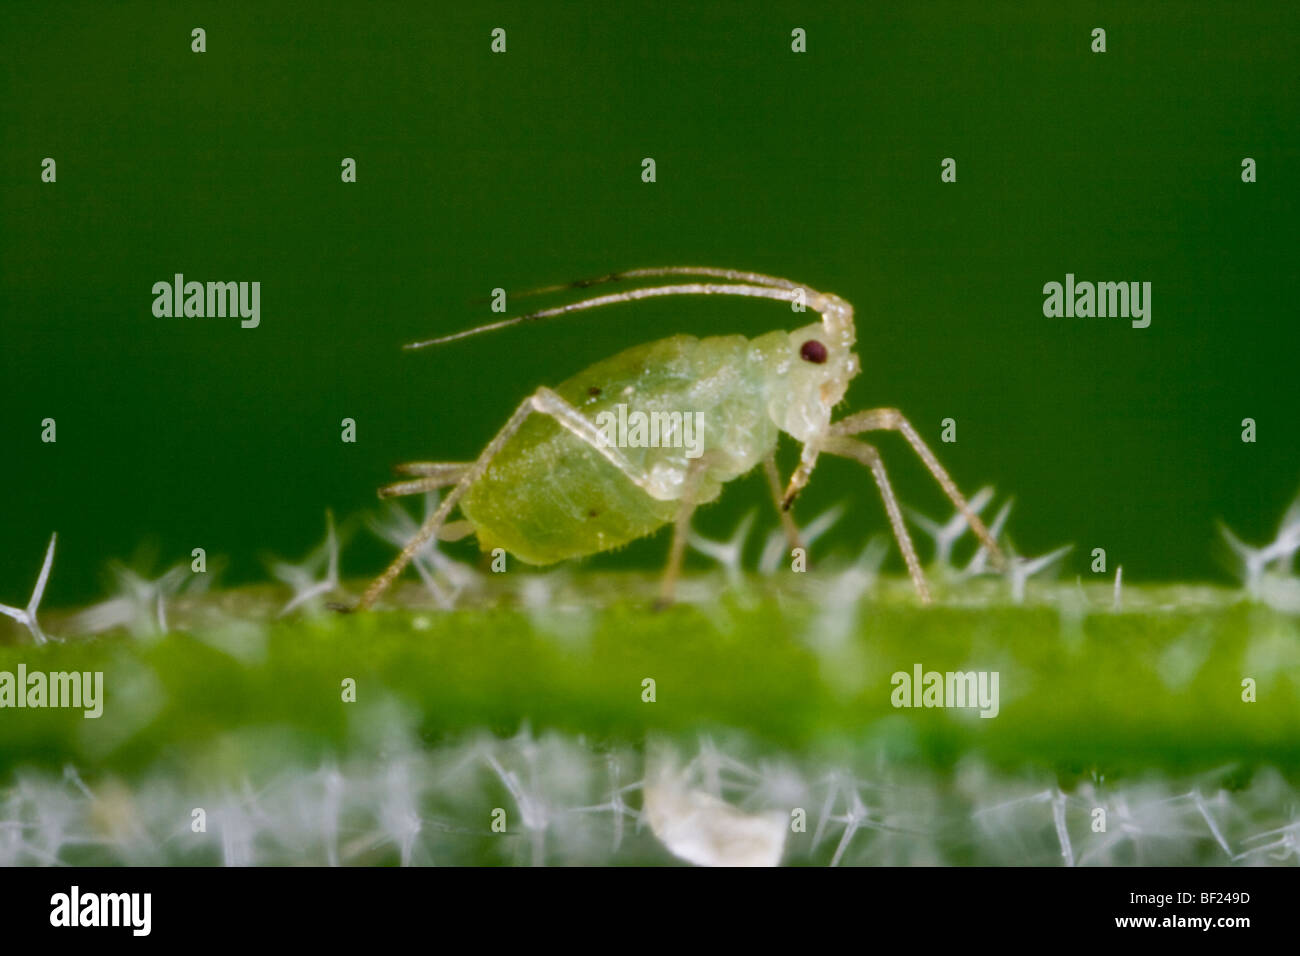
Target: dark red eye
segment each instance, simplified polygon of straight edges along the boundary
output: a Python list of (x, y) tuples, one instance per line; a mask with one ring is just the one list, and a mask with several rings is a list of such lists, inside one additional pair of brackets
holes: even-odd
[(806, 361), (816, 364), (822, 364), (826, 362), (828, 357), (828, 353), (826, 347), (820, 342), (816, 340), (808, 340), (802, 344), (800, 351), (800, 357)]

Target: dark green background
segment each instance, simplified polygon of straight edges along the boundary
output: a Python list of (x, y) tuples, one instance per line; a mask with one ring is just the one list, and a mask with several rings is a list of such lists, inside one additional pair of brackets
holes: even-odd
[[(4, 4), (0, 27), (0, 601), (24, 602), (50, 530), (61, 533), (50, 603), (94, 598), (104, 563), (153, 541), (159, 563), (186, 559), (195, 545), (232, 558), (228, 580), (264, 579), (261, 553), (299, 554), (321, 538), (325, 507), (346, 515), (367, 507), (396, 460), (472, 458), (525, 394), (626, 346), (672, 333), (755, 333), (794, 324), (788, 308), (772, 303), (678, 299), (612, 310), (407, 355), (399, 344), (487, 320), (486, 294), (654, 264), (710, 264), (767, 271), (839, 293), (857, 306), (863, 373), (849, 393), (852, 407), (898, 405), (936, 445), (942, 417), (957, 418), (959, 443), (937, 447), (965, 490), (990, 482), (1018, 499), (1009, 530), (1023, 554), (1074, 541), (1069, 573), (1087, 572), (1087, 550), (1100, 546), (1134, 578), (1217, 577), (1214, 519), (1222, 517), (1250, 539), (1268, 536), (1300, 480), (1295, 386), (1300, 9), (1294, 4), (817, 4)], [(234, 319), (154, 319), (151, 286), (179, 271), (192, 279), (261, 281), (262, 327), (243, 331)], [(1143, 331), (1116, 319), (1045, 319), (1041, 286), (1069, 272), (1082, 279), (1151, 281), (1154, 321)], [(853, 545), (887, 525), (868, 475), (849, 462), (826, 461), (800, 509), (805, 518), (838, 499), (854, 502), (838, 541)], [(937, 516), (948, 509), (899, 441), (879, 440), (902, 498)], [(699, 518), (701, 529), (721, 534), (762, 497), (753, 478)], [(350, 574), (378, 568), (386, 550), (366, 541), (344, 555)], [(660, 561), (662, 537), (627, 553), (638, 564)], [(490, 54), (489, 31), (506, 27), (510, 52)], [(339, 442), (341, 418), (358, 420), (358, 444)], [(808, 30), (808, 54), (790, 53), (792, 27)], [(940, 160), (958, 159), (958, 183), (940, 183)], [(58, 184), (39, 182), (43, 157), (58, 160)], [(342, 157), (358, 160), (358, 183), (340, 183)], [(1108, 29), (1108, 53), (1089, 52), (1094, 26)], [(45, 416), (58, 419), (58, 444), (38, 440)], [(1244, 416), (1258, 420), (1258, 444), (1239, 441)], [(190, 29), (207, 29), (207, 53), (190, 53)], [(1241, 183), (1242, 157), (1257, 159), (1259, 182)], [(641, 183), (640, 160), (657, 160), (658, 183)]]

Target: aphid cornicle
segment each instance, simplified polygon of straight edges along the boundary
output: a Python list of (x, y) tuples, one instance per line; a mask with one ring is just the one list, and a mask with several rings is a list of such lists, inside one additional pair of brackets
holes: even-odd
[[(776, 331), (751, 339), (738, 335), (705, 338), (677, 335), (629, 349), (590, 367), (552, 389), (543, 386), (525, 399), (473, 463), (416, 462), (398, 466), (398, 471), (415, 477), (382, 488), (381, 496), (416, 494), (448, 486), (454, 487), (395, 560), (368, 588), (358, 606), (369, 609), (429, 539), (455, 540), (473, 532), (484, 550), (499, 548), (530, 564), (543, 565), (613, 549), (671, 524), (674, 529), (660, 595), (660, 603), (670, 603), (682, 560), (690, 517), (695, 508), (716, 498), (724, 485), (762, 464), (792, 547), (799, 543), (788, 508), (809, 479), (821, 452), (851, 458), (870, 468), (919, 597), (929, 603), (928, 587), (878, 452), (854, 436), (871, 431), (900, 431), (1000, 566), (1004, 563), (998, 545), (920, 436), (896, 409), (882, 408), (853, 413), (833, 423), (831, 414), (860, 370), (852, 306), (842, 299), (786, 280), (756, 273), (712, 268), (672, 267), (628, 271), (573, 284), (573, 289), (632, 279), (673, 277), (714, 280), (636, 288), (522, 315), (406, 347), (419, 349), (520, 323), (646, 298), (677, 295), (735, 295), (805, 303), (822, 321), (790, 332)], [(688, 449), (679, 441), (661, 441), (649, 447), (611, 441), (597, 425), (601, 412), (614, 412), (621, 403), (626, 414), (696, 415), (696, 448)], [(774, 455), (781, 431), (803, 444), (800, 462), (782, 493)], [(464, 520), (447, 522), (457, 506)]]

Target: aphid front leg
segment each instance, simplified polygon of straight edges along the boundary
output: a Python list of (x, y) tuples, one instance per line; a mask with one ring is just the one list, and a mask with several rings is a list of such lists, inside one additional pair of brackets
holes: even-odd
[(800, 549), (804, 548), (798, 528), (788, 508), (784, 506), (779, 473), (776, 464), (774, 455), (770, 454), (763, 461), (764, 471), (771, 496), (783, 528), (789, 550)]
[(931, 601), (930, 593), (911, 539), (903, 520), (902, 514), (889, 482), (883, 463), (877, 450), (869, 445), (851, 438), (835, 436), (825, 439), (821, 446), (823, 451), (858, 461), (870, 468), (883, 500), (893, 532), (903, 554), (911, 579), (922, 602), (928, 605)]
[(995, 567), (1000, 570), (1006, 569), (1006, 562), (993, 536), (968, 503), (944, 468), (913, 427), (896, 408), (882, 408), (855, 413), (830, 426), (830, 434), (837, 436), (849, 436), (869, 431), (886, 430), (898, 431), (903, 435), (957, 509), (961, 512), (990, 555)]
[[(542, 387), (525, 399), (475, 461), (463, 471), (452, 490), (384, 572), (370, 585), (357, 606), (358, 611), (368, 609), (391, 585), (425, 544), (439, 534), (450, 513), (472, 484), (484, 474), (495, 457), (531, 414), (540, 413), (551, 416), (562, 426), (586, 442), (643, 489), (649, 484), (649, 476), (635, 466), (616, 448), (607, 443), (599, 429), (559, 395), (549, 388)], [(435, 475), (428, 480), (440, 480), (442, 475)]]
[(779, 509), (784, 512), (788, 512), (795, 500), (809, 481), (816, 464), (820, 446), (809, 440), (803, 447), (799, 464), (793, 473), (787, 488), (779, 503)]

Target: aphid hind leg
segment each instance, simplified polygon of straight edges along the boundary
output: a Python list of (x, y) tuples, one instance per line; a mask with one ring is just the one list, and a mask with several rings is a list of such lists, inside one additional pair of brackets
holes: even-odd
[(412, 479), (391, 483), (382, 487), (378, 491), (378, 495), (381, 499), (421, 494), (457, 483), (469, 466), (465, 466), (453, 476), (438, 476)]
[(895, 408), (881, 408), (854, 413), (830, 426), (830, 433), (835, 436), (848, 436), (870, 431), (889, 430), (900, 432), (908, 442), (957, 509), (961, 512), (990, 555), (995, 567), (1002, 571), (1006, 566), (1005, 559), (993, 536), (969, 504), (945, 469), (906, 418)]
[(452, 510), (471, 485), (485, 473), (495, 457), (531, 414), (540, 413), (551, 416), (562, 426), (586, 442), (643, 489), (649, 484), (649, 476), (630, 462), (619, 450), (605, 442), (599, 429), (559, 395), (549, 388), (542, 387), (521, 403), (502, 428), (473, 463), (466, 468), (452, 490), (384, 572), (372, 582), (357, 606), (358, 611), (368, 609), (388, 588), (425, 544), (439, 534)]
[(444, 484), (454, 484), (472, 464), (471, 462), (407, 462), (395, 465), (393, 470), (399, 474), (421, 477), (445, 479)]
[[(394, 465), (395, 472), (426, 476), (416, 479), (392, 483), (378, 489), (378, 496), (382, 499), (428, 493), (458, 482), (472, 463), (448, 463), (413, 462)], [(452, 542), (462, 539), (473, 533), (474, 528), (467, 520), (445, 523), (438, 531), (438, 540)]]
[(822, 451), (859, 461), (870, 469), (880, 492), (895, 537), (903, 554), (912, 581), (922, 603), (930, 604), (931, 597), (912, 541), (904, 523), (901, 511), (894, 494), (878, 451), (872, 446), (851, 438), (834, 436), (823, 440)]

